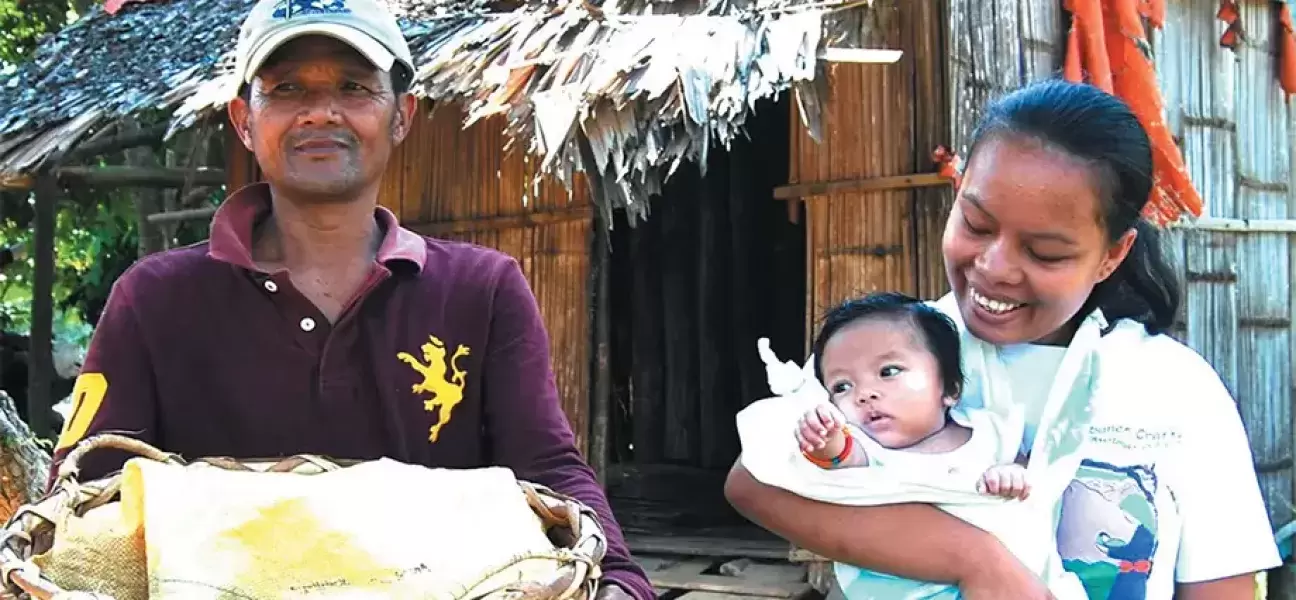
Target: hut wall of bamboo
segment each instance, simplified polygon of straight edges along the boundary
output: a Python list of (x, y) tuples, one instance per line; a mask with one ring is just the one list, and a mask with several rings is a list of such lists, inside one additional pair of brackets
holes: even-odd
[[(1218, 40), (1226, 25), (1215, 17), (1219, 3), (1206, 0), (1181, 0), (1168, 3), (1166, 25), (1152, 39), (1171, 132), (1180, 142), (1192, 178), (1206, 203), (1206, 217), (1281, 220), (1292, 218), (1292, 115), (1274, 76), (1278, 50), (1274, 34), (1277, 3), (1258, 1), (1238, 2), (1246, 39), (1234, 49), (1221, 47)], [(1262, 490), (1275, 529), (1293, 518), (1292, 427), (1293, 374), (1292, 295), (1292, 239), (1289, 233), (1257, 231), (1218, 231), (1190, 226), (1170, 232), (1163, 244), (1179, 271), (1186, 298), (1175, 334), (1203, 355), (1213, 365), (1237, 401), (1250, 439)]]
[[(508, 148), (502, 119), (487, 119), (463, 129), (463, 112), (456, 106), (440, 106), (430, 110), (425, 110), (389, 162), (378, 201), (397, 214), (405, 227), (435, 237), (465, 241), (501, 250), (518, 260), (535, 294), (549, 334), (554, 373), (562, 403), (582, 452), (587, 448), (590, 377), (590, 314), (587, 295), (590, 264), (590, 239), (592, 212), (583, 180), (578, 179), (570, 192), (549, 176), (533, 183), (537, 164), (519, 148)], [(228, 167), (232, 188), (260, 177), (253, 158), (237, 140), (231, 140)]]
[(824, 311), (849, 296), (880, 290), (897, 290), (925, 296), (938, 293), (944, 281), (939, 255), (940, 232), (950, 197), (948, 186), (920, 187), (881, 178), (934, 173), (930, 152), (945, 136), (947, 117), (944, 105), (943, 47), (945, 14), (940, 2), (878, 2), (863, 23), (866, 45), (903, 49), (903, 58), (896, 64), (839, 64), (828, 67), (829, 97), (824, 106), (823, 139), (815, 142), (795, 111), (791, 115), (790, 185), (853, 181), (859, 183), (851, 190), (804, 196), (807, 228), (806, 317), (807, 345)]

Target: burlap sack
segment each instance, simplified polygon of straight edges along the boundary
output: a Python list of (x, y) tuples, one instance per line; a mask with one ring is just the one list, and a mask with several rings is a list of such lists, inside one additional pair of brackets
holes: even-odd
[(31, 562), (52, 581), (66, 589), (94, 592), (110, 596), (116, 600), (148, 600), (148, 579), (146, 570), (143, 531), (122, 519), (119, 504), (114, 503), (91, 508), (81, 517), (65, 514), (61, 527), (57, 525), (52, 547), (45, 553), (33, 556)]
[[(311, 455), (276, 461), (237, 461), (213, 457), (190, 463), (129, 438), (107, 435), (85, 440), (64, 462), (53, 494), (19, 511), (0, 533), (0, 584), (11, 593), (36, 599), (94, 597), (128, 600), (148, 598), (409, 598), (589, 600), (601, 576), (598, 566), (607, 546), (596, 517), (590, 508), (541, 486), (514, 479), (508, 469), (432, 470), (387, 460), (343, 464)], [(122, 472), (84, 485), (76, 479), (76, 460), (98, 447), (122, 448), (142, 455), (129, 461)]]

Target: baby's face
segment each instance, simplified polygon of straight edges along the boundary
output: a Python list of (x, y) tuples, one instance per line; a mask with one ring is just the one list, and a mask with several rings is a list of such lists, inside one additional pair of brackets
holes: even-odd
[(934, 356), (924, 345), (919, 331), (907, 320), (895, 322), (881, 318), (871, 318), (842, 327), (825, 345), (821, 361), (824, 383), (832, 401), (847, 417), (881, 445), (888, 448), (904, 448), (917, 443), (943, 428), (946, 422), (945, 412), (949, 402), (943, 396), (938, 365)]

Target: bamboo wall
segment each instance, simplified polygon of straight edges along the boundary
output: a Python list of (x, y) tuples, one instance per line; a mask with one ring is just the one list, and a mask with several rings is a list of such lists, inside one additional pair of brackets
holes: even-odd
[(986, 104), (992, 99), (1009, 92), (1029, 82), (1052, 77), (1057, 73), (1063, 56), (1064, 20), (1060, 2), (1055, 0), (947, 0), (948, 9), (947, 32), (950, 48), (948, 62), (952, 144), (960, 156), (967, 156), (967, 145)]
[[(1214, 17), (1219, 3), (1208, 0), (1182, 0), (1169, 3), (1166, 26), (1152, 38), (1171, 131), (1181, 143), (1192, 179), (1206, 202), (1206, 216), (1247, 219), (1286, 219), (1292, 217), (1291, 114), (1276, 81), (1277, 48), (1271, 41), (1276, 18), (1272, 1), (1239, 1), (1246, 41), (1234, 51), (1217, 44), (1225, 25)], [(1254, 231), (1232, 232), (1187, 229), (1172, 232), (1165, 241), (1168, 252), (1180, 269), (1186, 300), (1176, 334), (1211, 362), (1237, 400), (1251, 443), (1272, 524), (1277, 529), (1293, 518), (1292, 425), (1293, 352), (1291, 242), (1289, 234)]]
[[(836, 64), (829, 67), (829, 97), (824, 106), (822, 141), (814, 141), (793, 111), (789, 184), (856, 181), (934, 172), (929, 152), (943, 140), (947, 115), (943, 103), (943, 16), (940, 2), (877, 2), (866, 17), (866, 45), (904, 49), (903, 59), (892, 65)], [(806, 317), (807, 345), (823, 312), (846, 297), (875, 290), (899, 290), (924, 296), (936, 293), (945, 282), (939, 255), (940, 235), (950, 196), (948, 187), (923, 189), (895, 183), (854, 189), (805, 197), (807, 229)]]
[[(549, 334), (555, 379), (564, 408), (583, 452), (587, 448), (590, 377), (590, 334), (588, 298), (591, 216), (584, 179), (578, 179), (571, 194), (549, 176), (537, 185), (531, 184), (536, 165), (519, 150), (505, 151), (507, 141), (499, 118), (480, 122), (465, 130), (462, 126), (463, 114), (456, 106), (442, 106), (418, 119), (407, 138), (392, 156), (378, 201), (398, 215), (404, 227), (436, 237), (466, 241), (498, 249), (517, 258), (536, 296)], [(252, 156), (235, 140), (228, 164), (232, 189), (259, 176)]]

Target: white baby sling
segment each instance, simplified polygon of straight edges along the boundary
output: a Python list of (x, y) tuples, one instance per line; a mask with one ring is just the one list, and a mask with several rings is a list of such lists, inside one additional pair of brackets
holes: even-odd
[[(813, 355), (802, 367), (777, 361), (765, 339), (757, 341), (774, 397), (759, 400), (745, 408), (736, 416), (744, 467), (760, 482), (815, 500), (842, 505), (868, 506), (912, 502), (930, 503), (996, 536), (1015, 556), (1040, 577), (1059, 600), (1086, 600), (1087, 596), (1077, 576), (1064, 570), (1055, 539), (1063, 495), (1081, 463), (1090, 413), (1090, 401), (1099, 366), (1096, 350), (1106, 321), (1100, 311), (1093, 312), (1083, 322), (1063, 358), (1050, 391), (1026, 467), (1032, 494), (1024, 501), (1002, 499), (977, 492), (974, 478), (904, 469), (868, 468), (825, 470), (810, 463), (801, 454), (792, 433), (795, 422), (810, 406), (827, 401), (827, 392), (813, 376)], [(931, 303), (959, 325), (966, 386), (959, 406), (966, 410), (986, 410), (997, 416), (1008, 444), (1019, 446), (1025, 432), (1021, 407), (1013, 401), (1009, 377), (997, 348), (970, 335), (951, 295)], [(954, 600), (962, 597), (956, 586), (910, 580), (835, 562), (835, 576), (847, 600)]]

